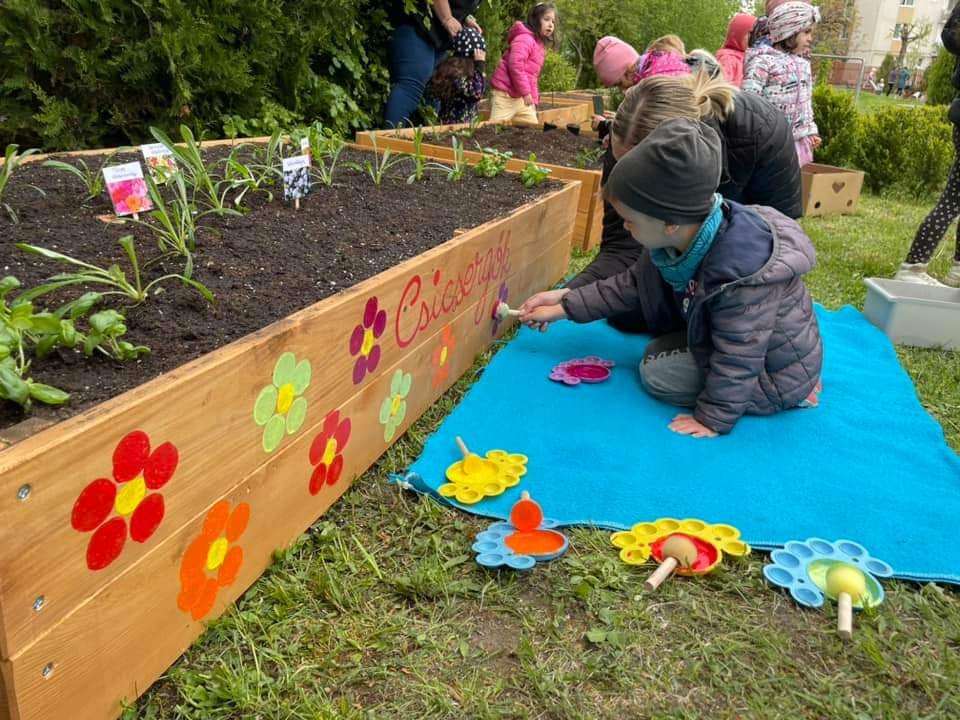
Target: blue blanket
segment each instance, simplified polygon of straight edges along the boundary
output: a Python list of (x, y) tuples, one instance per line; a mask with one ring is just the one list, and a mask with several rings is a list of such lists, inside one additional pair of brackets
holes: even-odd
[[(505, 519), (521, 490), (528, 490), (547, 515), (563, 524), (618, 529), (661, 517), (692, 518), (735, 525), (749, 544), (765, 549), (812, 537), (853, 539), (893, 567), (897, 577), (960, 583), (960, 466), (960, 458), (946, 445), (941, 428), (924, 410), (888, 339), (851, 306), (833, 312), (817, 308), (826, 353), (819, 408), (786, 412), (770, 417), (744, 417), (729, 436), (702, 441), (673, 433), (666, 426), (679, 410), (651, 399), (640, 388), (637, 366), (648, 337), (623, 335), (602, 322), (582, 326), (562, 321), (543, 334), (524, 329), (494, 358), (465, 397), (427, 442), (422, 455), (410, 469), (434, 489), (445, 482), (445, 469), (460, 457), (454, 438), (460, 434), (475, 452), (498, 448), (529, 456), (528, 472), (517, 487), (462, 509), (481, 515)], [(609, 381), (569, 387), (547, 379), (552, 367), (563, 360), (595, 355), (617, 362)]]

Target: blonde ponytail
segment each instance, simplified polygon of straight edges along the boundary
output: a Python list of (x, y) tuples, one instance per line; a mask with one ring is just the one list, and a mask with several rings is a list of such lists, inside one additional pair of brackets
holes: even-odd
[(737, 89), (723, 79), (711, 79), (704, 68), (695, 76), (671, 76), (659, 75), (648, 77), (627, 91), (612, 123), (612, 131), (618, 142), (623, 148), (632, 148), (644, 139), (662, 122), (672, 119), (705, 120), (715, 118), (722, 121), (733, 111)]

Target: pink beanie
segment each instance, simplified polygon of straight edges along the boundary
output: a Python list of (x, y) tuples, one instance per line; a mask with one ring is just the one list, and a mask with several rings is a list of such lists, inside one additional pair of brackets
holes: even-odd
[(640, 56), (634, 48), (625, 42), (613, 36), (605, 36), (597, 42), (593, 58), (593, 64), (599, 80), (606, 86), (611, 87), (618, 84), (626, 69), (637, 61)]
[(654, 75), (678, 76), (692, 74), (690, 69), (683, 57), (676, 53), (670, 52), (653, 51), (643, 55), (639, 63), (636, 78), (637, 82)]

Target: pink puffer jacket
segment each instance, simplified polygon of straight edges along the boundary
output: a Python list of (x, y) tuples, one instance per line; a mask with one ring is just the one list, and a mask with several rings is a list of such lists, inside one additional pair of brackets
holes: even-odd
[(519, 98), (529, 94), (535, 104), (539, 103), (538, 80), (545, 56), (545, 47), (534, 34), (523, 22), (516, 21), (508, 33), (508, 47), (492, 77), (490, 83), (493, 88), (506, 93), (515, 98)]

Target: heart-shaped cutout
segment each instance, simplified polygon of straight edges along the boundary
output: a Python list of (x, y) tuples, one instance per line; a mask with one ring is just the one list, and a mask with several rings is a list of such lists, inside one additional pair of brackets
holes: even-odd
[(832, 187), (835, 193), (838, 193), (845, 188), (846, 183), (842, 181), (837, 181), (832, 183)]

